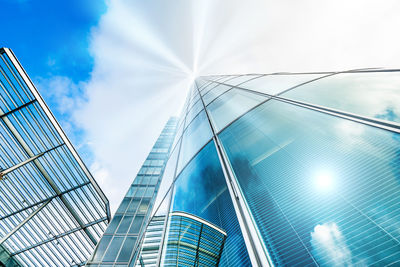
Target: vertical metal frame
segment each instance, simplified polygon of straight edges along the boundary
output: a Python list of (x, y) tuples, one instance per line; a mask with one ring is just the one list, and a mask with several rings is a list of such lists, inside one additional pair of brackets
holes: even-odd
[[(209, 124), (212, 131), (213, 137), (217, 152), (231, 198), (232, 202), (234, 206), (239, 223), (251, 262), (253, 266), (273, 266), (272, 262), (265, 247), (251, 218), (250, 211), (248, 210), (242, 195), (240, 194), (239, 185), (238, 185), (226, 155), (223, 149), (220, 141), (218, 137), (214, 126), (211, 120), (209, 113), (202, 97), (200, 98), (206, 113)], [(199, 90), (196, 83), (196, 89)]]

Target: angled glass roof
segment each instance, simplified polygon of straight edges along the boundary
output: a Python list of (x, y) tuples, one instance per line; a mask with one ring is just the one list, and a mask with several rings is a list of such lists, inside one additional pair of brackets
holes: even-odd
[(10, 259), (24, 266), (67, 265), (83, 265), (90, 255), (105, 229), (110, 218), (109, 204), (107, 199), (84, 164), (11, 50), (1, 47), (0, 52), (0, 245)]

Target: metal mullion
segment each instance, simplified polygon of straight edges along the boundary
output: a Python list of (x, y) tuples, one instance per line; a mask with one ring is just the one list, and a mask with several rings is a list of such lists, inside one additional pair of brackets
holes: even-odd
[(27, 223), (29, 224), (31, 219), (41, 211), (50, 201), (44, 203), (43, 204), (31, 213), (30, 213), (28, 217), (26, 217), (19, 222), (17, 224), (14, 228), (3, 237), (0, 240), (0, 245), (4, 243), (6, 240), (12, 236), (17, 232)]
[[(37, 191), (35, 187), (33, 187), (31, 183), (26, 178), (23, 172), (21, 171), (20, 167), (16, 169), (16, 171), (20, 172), (21, 176), (24, 180), (26, 184), (30, 184), (29, 185), (36, 194), (36, 198), (40, 199), (41, 197)], [(38, 188), (40, 188), (44, 196), (48, 196), (46, 192), (43, 189), (37, 182), (36, 179), (31, 179), (35, 181)], [(29, 168), (27, 167), (23, 169), (27, 172), (27, 174), (31, 174), (31, 177), (35, 177), (31, 172)], [(30, 194), (30, 191), (27, 191), (31, 196), (33, 198), (31, 199), (36, 201), (34, 196)], [(17, 178), (16, 181), (21, 184), (18, 178)], [(24, 196), (26, 194), (21, 194), (21, 196)], [(42, 180), (43, 183), (45, 183), (47, 182)], [(16, 175), (14, 176), (18, 177)], [(40, 175), (39, 176), (40, 178)]]
[[(35, 168), (34, 164), (31, 164), (30, 167), (28, 167), (24, 168), (24, 170), (29, 176), (30, 177), (37, 177), (43, 185), (48, 185), (47, 181), (44, 179), (43, 178), (39, 171)], [(45, 197), (48, 197), (49, 195), (47, 191), (46, 193), (46, 189), (52, 193), (56, 193), (55, 190), (48, 186), (47, 187), (43, 187), (36, 179), (32, 179)], [(37, 192), (36, 188), (31, 184), (24, 174), (22, 170), (18, 170), (18, 172), (20, 172), (22, 177), (30, 184), (33, 189), (34, 187), (35, 192)], [(39, 195), (37, 196), (40, 200), (41, 196), (38, 194), (40, 193), (36, 193)], [(33, 173), (34, 171), (36, 174), (36, 175)]]
[(60, 144), (60, 145), (53, 147), (47, 150), (33, 156), (10, 167), (1, 171), (0, 174), (0, 180), (6, 175), (9, 173), (13, 172), (13, 171), (25, 166), (26, 165), (36, 160), (37, 160), (50, 152), (58, 148), (64, 144)]
[[(25, 142), (13, 125), (7, 118), (3, 118), (3, 120), (6, 124), (10, 133), (16, 137), (20, 143), (23, 148), (25, 149), (28, 154), (32, 154), (32, 152), (30, 148)], [(60, 191), (49, 176), (48, 175), (42, 166), (38, 163), (36, 165), (45, 177), (46, 179), (56, 192), (56, 193), (60, 193)], [(77, 215), (70, 203), (68, 203), (62, 196), (59, 198), (64, 199), (63, 201), (66, 206), (70, 211), (70, 212), (78, 223), (78, 224), (82, 225), (83, 224), (80, 217)], [(85, 231), (90, 237), (93, 243), (97, 242), (90, 232), (86, 231)], [(104, 201), (108, 203), (106, 199), (104, 195)], [(102, 193), (101, 189), (98, 194)], [(29, 135), (28, 134), (28, 139), (30, 139)], [(65, 137), (65, 140), (69, 141)], [(90, 173), (88, 173), (88, 174), (90, 178)], [(93, 179), (93, 183), (95, 184), (95, 182)], [(33, 145), (36, 146), (35, 142)], [(16, 65), (17, 69), (19, 67)], [(19, 64), (17, 61), (16, 64)], [(32, 91), (33, 93), (36, 91)], [(43, 105), (46, 107), (44, 103)], [(19, 123), (18, 120), (17, 123)], [(23, 131), (25, 131), (24, 128)], [(85, 168), (85, 166), (82, 167)], [(7, 49), (6, 52), (8, 51)]]
[[(59, 157), (61, 161), (66, 167), (66, 168), (74, 179), (74, 181), (78, 184), (82, 182), (76, 177), (72, 170), (69, 166), (69, 164), (67, 164), (61, 154), (57, 149), (55, 152)], [(86, 206), (89, 211), (93, 217), (94, 218), (101, 216), (101, 211), (98, 210), (95, 206), (96, 205), (91, 205), (96, 212), (97, 212), (96, 216), (93, 214), (89, 207), (90, 206)], [(84, 196), (90, 199), (90, 197), (88, 193), (84, 190), (82, 191), (84, 195)], [(82, 195), (81, 194), (77, 194), (79, 199), (83, 202), (81, 203), (85, 203), (84, 199), (82, 199)], [(55, 156), (51, 155), (49, 156), (53, 157), (55, 160)], [(60, 166), (60, 171), (61, 169), (63, 173), (64, 172), (61, 167)], [(65, 174), (64, 176), (66, 176)], [(84, 180), (83, 178), (82, 180)]]
[[(41, 149), (39, 149), (36, 142), (34, 142), (31, 136), (22, 125), (18, 118), (14, 115), (16, 114), (13, 114), (9, 117), (12, 117), (15, 121), (15, 122), (19, 127), (31, 143), (33, 146), (37, 151), (41, 151)], [(6, 118), (2, 118), (4, 123), (7, 119), (10, 124), (11, 125), (16, 129), (14, 125), (10, 119)], [(11, 135), (14, 133), (12, 133), (10, 128), (8, 124), (6, 128), (7, 130), (8, 128), (8, 132), (9, 130)], [(47, 147), (45, 146), (44, 146), (45, 148)]]
[[(55, 170), (55, 168), (53, 168), (53, 164), (45, 157), (43, 157), (42, 160), (41, 164), (45, 170), (52, 179), (53, 181), (57, 180), (59, 184), (59, 186), (61, 186), (63, 190), (70, 187), (75, 186), (74, 184), (70, 183), (68, 179), (62, 179), (59, 175)], [(57, 164), (57, 162), (54, 162), (55, 163)]]
[[(84, 234), (81, 233), (82, 229), (78, 230), (80, 231), (77, 231), (70, 233), (62, 238), (61, 239), (61, 240), (65, 240), (69, 239), (72, 243), (76, 244), (76, 247), (84, 247), (85, 251), (86, 250), (86, 255), (87, 253), (89, 257), (92, 251), (93, 251), (94, 245), (89, 242), (91, 241), (85, 240), (88, 242), (83, 242), (82, 239), (78, 234), (79, 232), (84, 238)], [(78, 242), (78, 243), (73, 239), (75, 238)], [(88, 257), (84, 256), (85, 258), (82, 260), (84, 260)], [(90, 247), (90, 248), (87, 247), (87, 243)], [(85, 253), (82, 252), (82, 254), (85, 254)], [(81, 261), (81, 258), (77, 257), (80, 259)]]
[(0, 71), (3, 76), (7, 81), (7, 82), (10, 86), (13, 91), (17, 97), (21, 102), (22, 103), (24, 103), (25, 102), (22, 97), (18, 91), (15, 87), (15, 86), (12, 82), (9, 76), (5, 71), (1, 65), (0, 66)]
[[(43, 244), (62, 238), (72, 233), (78, 232), (82, 230), (79, 226), (68, 231), (50, 238), (41, 242), (37, 244), (35, 244), (31, 247), (26, 247), (20, 250), (10, 254), (12, 255), (10, 256), (14, 256), (25, 252), (31, 250), (31, 249), (42, 245)], [(103, 218), (93, 221), (85, 225), (85, 227), (90, 227), (92, 226), (100, 223), (107, 220), (107, 217), (103, 217)], [(81, 234), (84, 236), (85, 236), (83, 233)]]
[[(3, 82), (3, 81), (0, 80), (0, 86), (11, 101), (11, 103), (15, 106), (13, 107), (18, 107), (18, 105), (10, 94), (5, 85)], [(5, 106), (10, 110), (14, 109), (10, 107), (11, 106), (7, 104)]]
[[(30, 196), (30, 199), (26, 199), (25, 196), (25, 194), (21, 194), (22, 197), (24, 201), (30, 203), (28, 202), (36, 201), (38, 197), (39, 199), (41, 198), (37, 196), (37, 197), (33, 196), (30, 191), (21, 184), (19, 182), (18, 177), (17, 180), (21, 187), (23, 187), (24, 191)], [(24, 207), (23, 202), (22, 202), (21, 206), (23, 210), (24, 210), (28, 209)], [(13, 185), (13, 187), (16, 187), (12, 181), (14, 181), (17, 179), (14, 179), (9, 183)], [(4, 218), (4, 216), (0, 218), (0, 220)], [(3, 184), (6, 185), (6, 183)], [(9, 189), (8, 189), (9, 191), (11, 190)], [(15, 173), (14, 175), (16, 176)], [(15, 209), (10, 209), (13, 210)], [(20, 210), (22, 209), (17, 209)], [(19, 189), (18, 191), (20, 191)], [(7, 217), (9, 217), (8, 215)]]
[(246, 247), (251, 249), (247, 249), (252, 264), (259, 266), (263, 266), (265, 265), (272, 266), (272, 262), (264, 245), (260, 237), (256, 226), (251, 218), (251, 213), (245, 204), (245, 201), (242, 196), (237, 193), (239, 187), (236, 183), (235, 177), (230, 165), (229, 159), (227, 159), (210, 116), (206, 107), (206, 106), (202, 96), (201, 99), (212, 133), (212, 137), (226, 182), (227, 187), (239, 222), (239, 225), (242, 231)]
[[(2, 217), (0, 217), (0, 221), (7, 218), (19, 213), (19, 212), (35, 207), (35, 206), (40, 204), (48, 200), (50, 200), (54, 198), (58, 197), (58, 195), (54, 195), (42, 200), (40, 200), (40, 201), (30, 205), (31, 206), (24, 207), (24, 208), (14, 212), (6, 215)], [(88, 182), (81, 184), (77, 186), (64, 191), (60, 194), (65, 194), (72, 191), (90, 184), (89, 180)]]
[(14, 78), (17, 82), (20, 87), (21, 87), (23, 92), (24, 92), (28, 99), (32, 99), (33, 100), (29, 94), (29, 93), (26, 89), (21, 82), (21, 81), (18, 76), (17, 76), (15, 72), (10, 66), (8, 62), (0, 52), (0, 56)]
[[(55, 130), (53, 125), (49, 122), (49, 118), (44, 114), (42, 113), (44, 112), (42, 108), (40, 106), (34, 105), (33, 106), (37, 113), (49, 130), (49, 131), (54, 138), (54, 139), (58, 140), (62, 142), (62, 138), (61, 137)], [(36, 99), (35, 99), (36, 101), (38, 100)], [(39, 103), (38, 105), (40, 105)], [(33, 115), (33, 112), (32, 113)]]
[[(69, 229), (65, 229), (58, 219), (58, 217), (54, 215), (53, 211), (49, 208), (49, 212), (52, 216), (57, 222), (61, 229), (61, 234), (67, 232), (71, 230)], [(71, 246), (71, 244), (66, 240), (64, 241), (71, 247), (76, 246), (74, 247), (78, 247), (78, 246), (75, 241), (71, 241), (73, 245), (74, 246)], [(61, 213), (58, 211), (57, 206), (55, 203), (52, 207), (54, 208), (57, 213), (61, 216)], [(45, 216), (46, 218), (50, 223), (51, 221), (48, 217), (46, 213)], [(69, 227), (73, 229), (73, 227), (67, 226)], [(69, 256), (72, 258), (73, 258), (70, 254)], [(69, 262), (68, 260), (65, 261)], [(56, 234), (59, 235), (59, 233)], [(67, 222), (66, 224), (68, 225)]]
[[(53, 135), (53, 133), (49, 133), (52, 134), (55, 140), (56, 144), (54, 144), (53, 140), (50, 138), (48, 133), (46, 132), (44, 127), (40, 124), (38, 119), (30, 109), (26, 109), (28, 114), (26, 114), (23, 113), (21, 114), (27, 124), (30, 125), (30, 129), (34, 132), (37, 139), (41, 141), (42, 145), (46, 147), (44, 144), (43, 140), (39, 137), (39, 133), (38, 135), (34, 126), (33, 128), (33, 123), (30, 122), (33, 121), (36, 125), (38, 130), (42, 133), (44, 137), (51, 146), (56, 146), (57, 144), (64, 143), (60, 140), (57, 139), (60, 139)], [(29, 113), (30, 117), (31, 115), (31, 120), (29, 120), (28, 115)], [(46, 123), (44, 124), (47, 126), (48, 126)]]
[[(326, 114), (356, 122), (367, 125), (386, 130), (397, 133), (400, 133), (400, 126), (393, 122), (389, 122), (352, 113), (322, 106), (312, 104), (300, 101), (293, 100), (288, 98), (278, 96), (279, 94), (275, 95), (271, 95), (264, 93), (245, 88), (234, 86), (235, 88), (243, 91), (247, 91), (253, 93), (264, 96), (269, 97), (269, 98), (261, 102), (231, 122), (218, 132), (219, 133), (236, 121), (244, 115), (261, 105), (268, 101), (272, 99), (294, 105), (313, 110)], [(296, 88), (297, 87), (290, 88), (290, 90)]]
[[(13, 205), (13, 209), (12, 210), (18, 209), (17, 203), (18, 204), (21, 206), (23, 206), (23, 202), (20, 201), (20, 200), (14, 192), (14, 190), (11, 190), (10, 186), (5, 183), (4, 182), (2, 188), (1, 186), (0, 189), (1, 191), (3, 187), (7, 189), (9, 195), (11, 194), (15, 200), (16, 200), (17, 204), (13, 202), (9, 202), (12, 207)], [(19, 188), (17, 188), (11, 181), (10, 184), (15, 190), (16, 191), (22, 195), (20, 192)], [(5, 195), (7, 195), (6, 193)]]
[[(3, 151), (4, 155), (6, 155), (10, 162), (15, 165), (18, 161), (22, 161), (30, 157), (26, 154), (22, 152), (24, 151), (20, 150), (21, 154), (16, 153), (15, 151), (9, 143), (9, 142), (6, 137), (2, 134), (0, 132), (0, 137), (3, 141), (3, 144), (6, 144), (6, 146), (11, 153), (16, 157), (16, 160), (14, 160), (4, 147), (0, 145), (1, 150)], [(15, 145), (18, 149), (18, 145), (13, 138), (8, 135), (6, 136), (13, 141)], [(3, 124), (2, 127), (3, 128), (5, 132), (4, 134), (7, 134), (6, 129)]]
[[(35, 225), (30, 227), (33, 229), (40, 229), (42, 232), (42, 234), (45, 238), (47, 235), (46, 230), (49, 231), (48, 229), (43, 229), (43, 225), (45, 227), (47, 227), (48, 223), (45, 223), (41, 216), (44, 216), (50, 224), (51, 220), (49, 220), (48, 215), (47, 216), (46, 212), (43, 212), (39, 214), (38, 214), (36, 218), (41, 222), (41, 224), (32, 220), (33, 222), (28, 223), (30, 224), (34, 224)], [(48, 247), (47, 247), (53, 255), (56, 256), (52, 249), (51, 249)], [(61, 252), (59, 248), (56, 248), (61, 255), (65, 258), (63, 254)], [(39, 243), (41, 241), (36, 241), (36, 243)], [(49, 258), (53, 258), (55, 257), (51, 257)], [(32, 245), (34, 245), (33, 243)]]
[[(43, 263), (44, 261), (47, 265), (47, 266), (51, 266), (51, 264), (46, 257), (43, 256), (44, 252), (43, 254), (43, 251), (41, 251), (42, 253), (38, 253), (40, 252), (35, 250), (33, 251), (27, 251), (27, 253), (31, 254), (29, 258), (35, 258), (42, 266), (46, 266)], [(40, 256), (40, 260), (39, 258)]]
[[(69, 246), (66, 250), (69, 248), (74, 256), (79, 260), (77, 261), (76, 260), (74, 257), (70, 256), (71, 258), (74, 262), (79, 262), (84, 261), (87, 257), (87, 255), (90, 255), (90, 251), (83, 242), (77, 243), (75, 242), (71, 236), (75, 234), (76, 233), (69, 233), (71, 234), (65, 236), (62, 238), (58, 238), (57, 241), (60, 245), (61, 244), (64, 242)], [(71, 247), (69, 244), (71, 241), (75, 246), (76, 247)], [(79, 250), (80, 253), (76, 253), (75, 250)], [(71, 254), (69, 253), (68, 253), (69, 255)]]

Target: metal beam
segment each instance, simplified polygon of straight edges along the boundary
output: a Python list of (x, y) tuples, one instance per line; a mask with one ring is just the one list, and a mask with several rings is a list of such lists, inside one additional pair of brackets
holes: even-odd
[(20, 229), (21, 227), (25, 225), (26, 221), (27, 222), (40, 211), (49, 203), (50, 203), (51, 200), (49, 200), (44, 203), (37, 209), (33, 212), (21, 222), (11, 231), (1, 239), (0, 240), (0, 245), (4, 243), (7, 239)]
[(15, 112), (27, 107), (32, 104), (36, 102), (36, 98), (35, 100), (30, 101), (14, 109), (4, 113), (1, 116), (0, 114), (0, 118), (8, 116), (14, 113), (15, 113)]
[(5, 175), (27, 164), (41, 157), (47, 153), (52, 151), (60, 147), (65, 144), (60, 144), (50, 149), (40, 153), (28, 159), (13, 166), (0, 172), (0, 182), (4, 177)]
[(0, 217), (0, 221), (7, 218), (15, 215), (25, 210), (32, 208), (49, 200), (51, 200), (55, 198), (80, 188), (87, 185), (91, 184), (89, 180), (88, 182), (86, 182), (77, 186), (71, 188), (62, 192), (61, 193), (61, 194), (54, 195), (50, 197), (44, 199), (40, 201), (25, 207), (19, 210), (6, 215), (2, 217)]
[(34, 248), (50, 242), (68, 235), (78, 231), (83, 230), (88, 227), (95, 225), (104, 221), (108, 220), (107, 216), (99, 219), (88, 223), (84, 225), (83, 225), (82, 229), (81, 227), (74, 228), (61, 234), (54, 236), (53, 237), (42, 241), (35, 244), (31, 246), (29, 246), (20, 250), (10, 254), (10, 256), (14, 256)]

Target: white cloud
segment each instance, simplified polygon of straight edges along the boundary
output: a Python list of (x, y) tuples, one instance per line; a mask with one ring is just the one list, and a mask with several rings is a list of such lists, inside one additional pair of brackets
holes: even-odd
[(333, 266), (352, 266), (352, 254), (346, 243), (344, 238), (338, 227), (335, 223), (328, 223), (324, 224), (315, 226), (314, 230), (311, 234), (311, 238), (312, 250), (314, 257), (320, 265)]
[(263, 1), (259, 0), (241, 1), (189, 1), (185, 0), (165, 1), (158, 0), (150, 1), (108, 0), (108, 9), (91, 35), (91, 52), (94, 58), (94, 68), (89, 82), (85, 87), (87, 102), (74, 112), (74, 117), (86, 133), (97, 162), (107, 174), (100, 183), (111, 201), (112, 209), (115, 210), (159, 133), (170, 115), (178, 113), (188, 89), (191, 72), (203, 74), (223, 74), (288, 71), (339, 70), (363, 67), (398, 67), (400, 56), (400, 38), (398, 31), (400, 24), (398, 13), (400, 2), (364, 0), (350, 1), (339, 0), (325, 1), (310, 0), (296, 1)]

